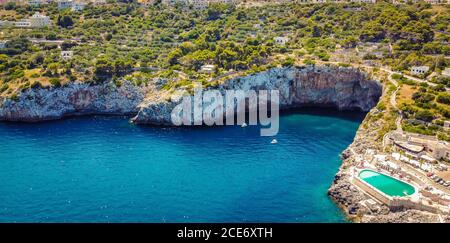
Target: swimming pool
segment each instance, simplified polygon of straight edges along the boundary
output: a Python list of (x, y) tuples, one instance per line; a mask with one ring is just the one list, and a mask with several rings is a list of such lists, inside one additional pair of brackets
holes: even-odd
[(415, 188), (409, 184), (406, 183), (389, 176), (370, 170), (364, 170), (359, 173), (359, 178), (389, 196), (409, 196), (415, 193)]

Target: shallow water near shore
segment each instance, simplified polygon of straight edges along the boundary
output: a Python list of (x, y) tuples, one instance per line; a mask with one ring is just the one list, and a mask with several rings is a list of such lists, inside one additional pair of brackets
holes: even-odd
[(270, 144), (272, 137), (259, 137), (260, 128), (254, 125), (243, 128), (238, 126), (190, 128), (178, 128), (138, 126), (129, 123), (127, 117), (106, 117), (102, 116), (76, 117), (56, 121), (32, 124), (16, 123), (0, 123), (0, 222), (346, 222), (344, 215), (327, 196), (327, 191), (341, 163), (339, 155), (352, 141), (364, 114), (352, 112), (337, 112), (326, 109), (305, 109), (284, 114), (280, 119), (280, 132), (276, 137), (278, 144)]

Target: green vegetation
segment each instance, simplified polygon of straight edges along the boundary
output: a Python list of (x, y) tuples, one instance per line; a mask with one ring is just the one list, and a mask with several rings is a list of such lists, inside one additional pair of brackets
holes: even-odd
[(442, 133), (441, 136), (444, 137), (450, 135), (443, 128), (443, 120), (447, 120), (450, 119), (450, 96), (443, 85), (429, 86), (425, 83), (417, 84), (402, 84), (408, 86), (410, 90), (414, 90), (411, 95), (411, 97), (405, 97), (400, 102), (399, 107), (405, 119), (402, 126), (405, 131), (429, 135), (434, 135)]
[(443, 93), (438, 95), (436, 101), (437, 99), (437, 102), (448, 105), (450, 105), (450, 94), (447, 93)]
[[(5, 48), (0, 50), (0, 84), (3, 91), (11, 94), (26, 82), (43, 86), (58, 85), (72, 81), (100, 82), (113, 79), (116, 85), (121, 85), (125, 79), (131, 78), (136, 85), (146, 84), (150, 78), (159, 77), (170, 79), (165, 88), (188, 86), (194, 81), (220, 77), (238, 72), (245, 74), (253, 73), (275, 66), (292, 66), (300, 59), (304, 64), (313, 65), (319, 62), (332, 60), (333, 52), (340, 48), (354, 48), (364, 42), (375, 42), (392, 46), (393, 52), (385, 53), (379, 58), (372, 54), (366, 54), (363, 59), (375, 60), (401, 71), (406, 70), (412, 65), (429, 65), (432, 71), (440, 71), (449, 66), (449, 60), (442, 57), (450, 54), (449, 41), (449, 6), (432, 6), (424, 3), (393, 5), (389, 3), (365, 4), (356, 3), (336, 4), (267, 4), (262, 6), (246, 8), (220, 4), (213, 5), (205, 10), (188, 9), (181, 6), (170, 8), (159, 3), (146, 8), (133, 1), (119, 1), (111, 0), (105, 5), (87, 5), (83, 11), (58, 10), (56, 3), (35, 7), (9, 3), (3, 6), (5, 14), (1, 15), (0, 20), (16, 21), (27, 17), (37, 10), (51, 17), (54, 24), (50, 27), (35, 29), (20, 29), (6, 27), (1, 38), (9, 40)], [(434, 96), (437, 104), (434, 110), (442, 109), (441, 105), (448, 105), (448, 97), (435, 90)], [(199, 71), (204, 64), (213, 64), (217, 68), (214, 74), (206, 74)], [(430, 103), (431, 96), (419, 96), (417, 106), (423, 109)], [(74, 56), (70, 59), (63, 59), (60, 54), (61, 50), (73, 50)], [(275, 44), (274, 37), (286, 36), (290, 40), (284, 45)], [(432, 81), (448, 87), (450, 80), (437, 77)], [(133, 73), (151, 69), (152, 73), (138, 79)], [(397, 76), (401, 83), (413, 85), (412, 81)], [(30, 42), (38, 38), (41, 42)], [(342, 62), (339, 66), (349, 66)]]

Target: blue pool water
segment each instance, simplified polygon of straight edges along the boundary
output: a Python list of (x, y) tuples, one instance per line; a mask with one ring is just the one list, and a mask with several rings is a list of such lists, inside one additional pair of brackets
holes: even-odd
[(133, 125), (124, 117), (80, 117), (36, 124), (10, 123), (0, 123), (0, 222), (345, 222), (344, 216), (328, 197), (326, 193), (340, 164), (339, 154), (350, 144), (363, 115), (350, 115), (325, 111), (318, 113), (304, 111), (283, 115), (280, 121), (280, 132), (276, 137), (278, 144), (270, 144), (272, 138), (259, 137), (259, 127), (173, 128), (163, 128)]

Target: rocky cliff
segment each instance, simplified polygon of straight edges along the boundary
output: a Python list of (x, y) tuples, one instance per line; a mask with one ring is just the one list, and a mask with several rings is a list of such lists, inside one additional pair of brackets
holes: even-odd
[[(378, 82), (370, 80), (365, 74), (356, 69), (339, 67), (330, 67), (324, 66), (318, 67), (308, 66), (301, 67), (274, 68), (266, 71), (246, 76), (231, 79), (226, 81), (214, 89), (219, 89), (223, 94), (225, 90), (279, 90), (280, 94), (280, 108), (283, 109), (307, 106), (326, 106), (335, 107), (340, 110), (358, 110), (367, 111), (376, 105), (382, 92), (382, 87)], [(141, 107), (137, 115), (133, 120), (135, 123), (171, 125), (171, 111), (181, 101), (174, 101), (165, 97), (145, 101), (139, 106)]]
[[(177, 103), (172, 101), (153, 87), (150, 95), (147, 89), (135, 86), (127, 81), (119, 87), (111, 83), (96, 85), (75, 82), (62, 87), (40, 88), (28, 89), (19, 94), (18, 99), (14, 100), (0, 97), (0, 120), (13, 121), (25, 121), (29, 122), (49, 120), (71, 115), (98, 114), (137, 114), (133, 121), (140, 123), (171, 125), (170, 113)], [(354, 109), (368, 111), (376, 104), (381, 93), (381, 87), (377, 82), (369, 80), (364, 73), (352, 68), (324, 67), (308, 67), (274, 68), (266, 71), (246, 76), (231, 79), (216, 87), (223, 92), (228, 89), (239, 90), (280, 90), (280, 108), (286, 108), (306, 106), (332, 106), (341, 110)]]
[(31, 122), (55, 119), (70, 115), (101, 114), (136, 114), (138, 105), (142, 102), (145, 93), (143, 89), (126, 82), (118, 88), (112, 83), (107, 83), (100, 85), (92, 85), (76, 82), (61, 87), (53, 88), (34, 88), (23, 91), (16, 100), (4, 98), (0, 98), (0, 120), (13, 121), (22, 121)]

